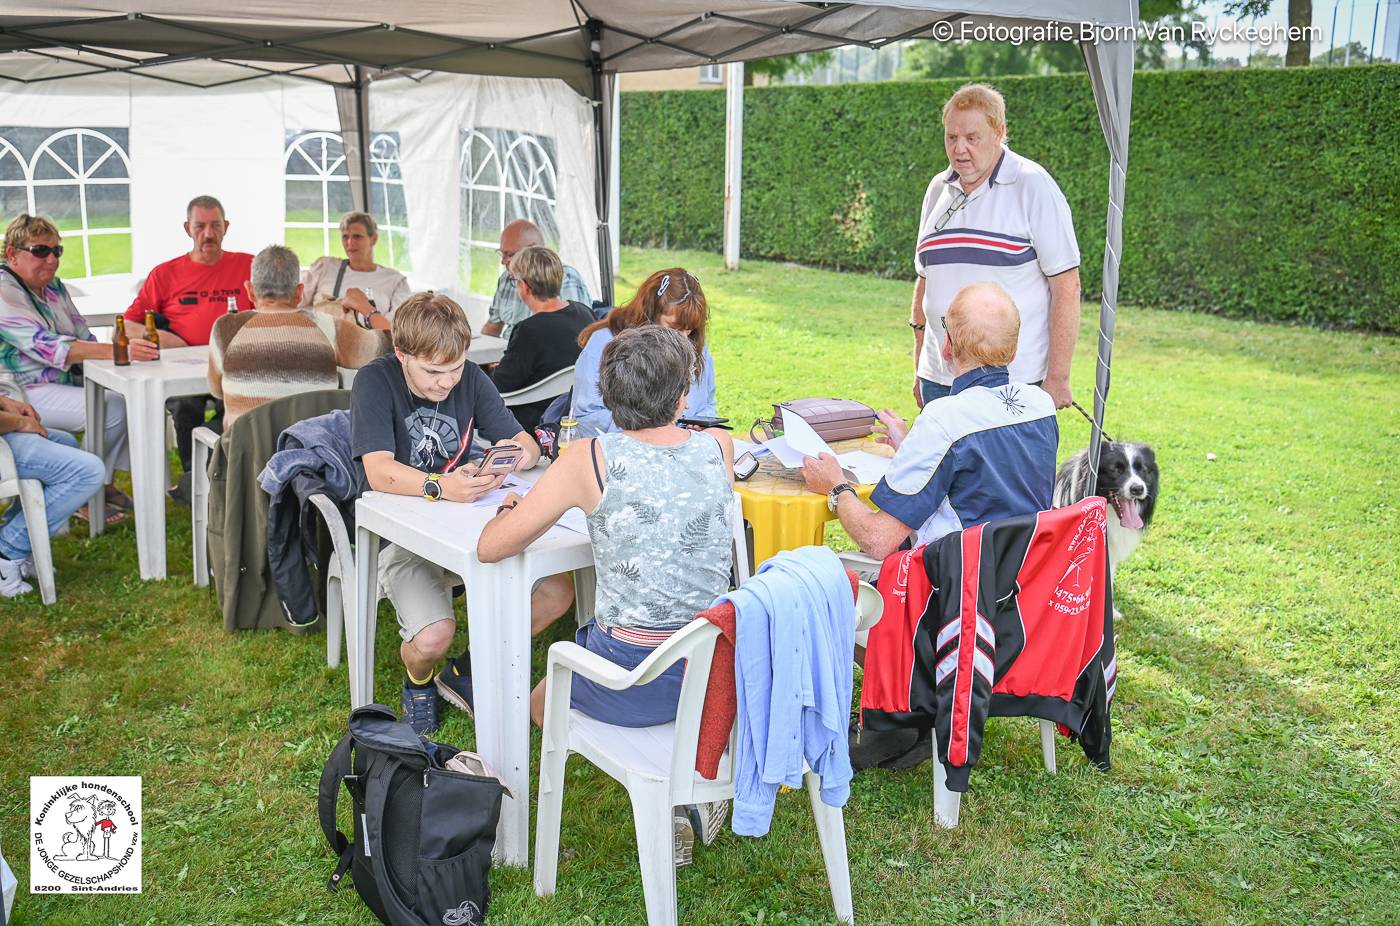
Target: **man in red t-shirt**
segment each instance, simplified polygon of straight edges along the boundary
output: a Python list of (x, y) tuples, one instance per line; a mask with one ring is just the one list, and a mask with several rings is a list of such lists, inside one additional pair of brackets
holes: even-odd
[[(246, 289), (251, 270), (252, 254), (223, 251), (222, 242), (229, 225), (220, 201), (208, 195), (195, 197), (188, 205), (184, 229), (193, 241), (192, 251), (152, 268), (131, 306), (124, 312), (132, 336), (138, 335), (147, 311), (154, 312), (162, 348), (207, 345), (214, 322), (228, 310), (228, 297), (235, 297), (239, 311), (252, 309)], [(205, 423), (206, 404), (214, 401), (215, 418), (207, 424), (217, 431), (221, 430), (223, 404), (206, 395), (172, 399), (166, 404), (174, 420), (179, 456), (187, 474), (191, 466), (192, 430)], [(188, 504), (187, 477), (182, 477), (173, 495)]]

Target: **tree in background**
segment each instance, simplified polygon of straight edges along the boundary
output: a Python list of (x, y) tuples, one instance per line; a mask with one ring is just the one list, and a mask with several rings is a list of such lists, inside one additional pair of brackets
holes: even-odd
[(1312, 64), (1316, 66), (1352, 66), (1388, 62), (1389, 59), (1371, 56), (1365, 46), (1360, 41), (1354, 41), (1347, 45), (1333, 48), (1312, 58)]
[(780, 56), (749, 61), (745, 63), (745, 86), (753, 86), (756, 75), (765, 75), (770, 83), (776, 83), (785, 78), (807, 76), (830, 63), (833, 56), (833, 51), (823, 51)]
[[(1284, 61), (1286, 67), (1308, 66), (1311, 52), (1311, 44), (1304, 31), (1312, 24), (1312, 0), (1287, 0), (1289, 25), (1299, 37), (1290, 39)], [(1225, 7), (1226, 13), (1239, 17), (1265, 15), (1276, 0), (1231, 0)]]

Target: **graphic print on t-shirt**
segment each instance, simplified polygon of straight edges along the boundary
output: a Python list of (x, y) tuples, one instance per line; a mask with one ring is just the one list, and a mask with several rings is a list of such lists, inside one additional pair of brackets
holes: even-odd
[(456, 421), (434, 409), (418, 408), (404, 419), (404, 424), (409, 437), (410, 449), (410, 465), (420, 470), (431, 470), (438, 469), (454, 456), (461, 446), (461, 433)]

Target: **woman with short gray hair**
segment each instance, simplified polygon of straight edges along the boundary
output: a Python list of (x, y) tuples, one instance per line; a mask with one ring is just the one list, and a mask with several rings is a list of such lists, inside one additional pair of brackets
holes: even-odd
[(387, 330), (391, 328), (390, 315), (412, 292), (406, 276), (393, 268), (374, 263), (374, 249), (379, 239), (377, 223), (369, 213), (356, 211), (345, 214), (340, 221), (341, 242), (346, 257), (342, 259), (327, 256), (317, 259), (307, 271), (302, 306), (335, 305), (353, 313), (363, 327)]
[[(676, 426), (693, 379), (696, 353), (688, 337), (675, 330), (652, 324), (624, 330), (608, 343), (602, 355), (598, 385), (619, 430), (571, 444), (523, 499), (510, 495), (481, 535), (477, 553), (482, 562), (495, 562), (523, 551), (573, 506), (585, 511), (598, 575), (595, 619), (578, 630), (577, 643), (629, 670), (728, 590), (732, 556), (732, 441), (725, 430), (692, 431)], [(683, 667), (678, 664), (651, 684), (618, 692), (575, 678), (571, 706), (601, 721), (626, 726), (649, 726), (674, 720)], [(545, 688), (542, 680), (532, 692), (531, 712), (536, 724), (542, 723)], [(568, 581), (567, 575), (545, 581)]]

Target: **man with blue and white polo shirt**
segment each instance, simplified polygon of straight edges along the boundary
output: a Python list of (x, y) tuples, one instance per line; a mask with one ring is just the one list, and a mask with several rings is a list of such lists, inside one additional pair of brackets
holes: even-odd
[(1003, 96), (985, 84), (969, 84), (958, 90), (943, 107), (944, 142), (951, 169), (932, 178), (923, 202), (915, 260), (917, 279), (909, 322), (915, 333), (915, 400), (920, 405), (948, 394), (954, 375), (941, 360), (942, 331), (938, 321), (957, 292), (970, 283), (992, 280), (1007, 289), (1021, 314), (1021, 340), (1010, 373), (1011, 380), (1042, 385), (1059, 409), (1071, 404), (1070, 367), (1080, 319), (1079, 255), (1068, 202), (1046, 169), (1004, 146), (1007, 129)]
[(1020, 327), (1018, 309), (1006, 291), (995, 282), (969, 285), (957, 294), (939, 326), (945, 333), (940, 358), (953, 375), (950, 396), (925, 405), (910, 429), (888, 409), (880, 413), (889, 443), (897, 449), (889, 469), (872, 494), (873, 510), (861, 502), (832, 455), (806, 459), (802, 472), (808, 489), (825, 495), (851, 537), (867, 555), (883, 560), (908, 540), (917, 548), (965, 527), (1051, 508), (1059, 430), (1053, 400), (1043, 389), (1009, 378), (1008, 367), (1014, 364)]

